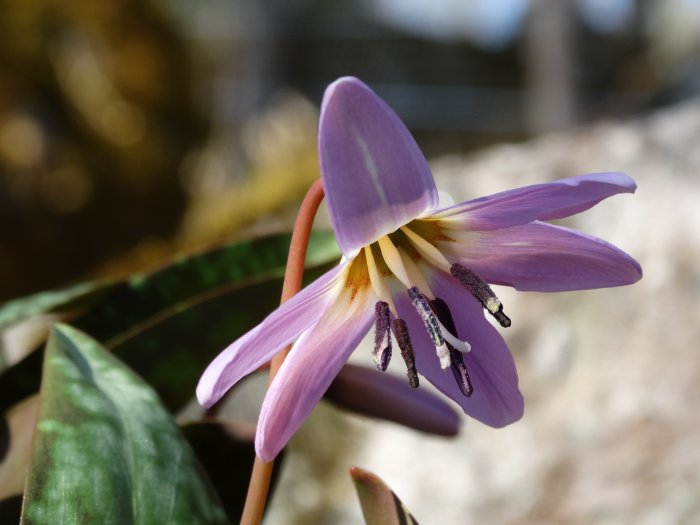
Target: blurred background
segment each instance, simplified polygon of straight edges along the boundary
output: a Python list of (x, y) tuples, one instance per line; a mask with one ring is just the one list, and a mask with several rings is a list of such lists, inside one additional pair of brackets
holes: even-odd
[(0, 300), (94, 276), (124, 272), (167, 255), (172, 249), (230, 235), (297, 199), (317, 174), (314, 131), (317, 107), (325, 86), (339, 76), (353, 74), (370, 84), (402, 116), (429, 158), (564, 129), (604, 117), (634, 115), (693, 95), (700, 87), (697, 50), (700, 45), (700, 8), (697, 1), (675, 0), (661, 2), (624, 0), (531, 1), (441, 0), (429, 4), (415, 0), (312, 1), (210, 0), (194, 3), (175, 0), (72, 2), (0, 0)]
[[(294, 444), (269, 523), (357, 523), (360, 514), (346, 470), (354, 461), (384, 477), (423, 523), (700, 523), (699, 422), (692, 409), (700, 400), (700, 368), (693, 352), (698, 342), (699, 242), (698, 184), (700, 121), (700, 2), (693, 0), (341, 0), (326, 2), (319, 0), (104, 0), (100, 1), (0, 0), (0, 301), (86, 279), (122, 275), (166, 261), (175, 254), (236, 237), (289, 228), (300, 198), (318, 174), (315, 139), (319, 101), (326, 85), (341, 75), (356, 75), (366, 82), (395, 109), (416, 137), (441, 184), (460, 200), (528, 183), (599, 170), (625, 170), (641, 184), (637, 197), (617, 197), (572, 224), (617, 243), (641, 261), (646, 279), (630, 289), (549, 296), (503, 293), (516, 327), (507, 335), (519, 364), (529, 412), (522, 423), (499, 433), (470, 422), (458, 441), (429, 439), (385, 423), (373, 423), (321, 406)], [(391, 455), (397, 443), (416, 452), (400, 458)], [(322, 439), (328, 426), (342, 431)], [(357, 360), (368, 366), (367, 351)]]

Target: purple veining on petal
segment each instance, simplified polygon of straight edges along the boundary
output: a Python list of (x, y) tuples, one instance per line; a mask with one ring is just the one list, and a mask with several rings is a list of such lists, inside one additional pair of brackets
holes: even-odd
[(305, 330), (312, 326), (327, 309), (332, 299), (334, 289), (338, 284), (346, 263), (334, 268), (309, 285), (274, 311), (257, 326), (235, 341), (218, 355), (207, 368), (201, 378), (196, 390), (197, 400), (205, 407), (209, 407), (221, 398), (236, 382), (268, 361), (286, 345), (292, 342)]
[(569, 216), (590, 208), (605, 198), (621, 193), (633, 193), (636, 189), (636, 185), (632, 179), (621, 173), (596, 173), (572, 177), (548, 183), (533, 185), (507, 191), (458, 204), (435, 213), (436, 217), (459, 219), (453, 227), (474, 230), (491, 230), (529, 223), (535, 220), (551, 220)]
[(413, 309), (408, 298), (399, 295), (395, 298), (399, 313), (407, 322), (415, 350), (418, 373), (426, 378), (442, 392), (459, 404), (468, 415), (492, 427), (502, 427), (521, 419), (524, 408), (523, 398), (518, 389), (518, 379), (513, 358), (505, 342), (498, 332), (485, 318), (481, 305), (449, 275), (433, 269), (428, 276), (434, 293), (446, 302), (452, 313), (458, 332), (457, 336), (471, 344), (471, 352), (463, 354), (464, 362), (469, 372), (473, 389), (470, 397), (465, 396), (460, 389), (451, 370), (443, 370), (435, 354), (434, 347), (423, 326), (422, 320)]
[(533, 291), (552, 292), (611, 287), (631, 284), (643, 277), (640, 265), (626, 253), (601, 239), (566, 228), (545, 223), (535, 222), (525, 225), (483, 232), (463, 232), (463, 243), (444, 243), (443, 248), (450, 259), (470, 268), (490, 283), (512, 286), (521, 291)]
[(330, 307), (314, 327), (304, 333), (294, 345), (268, 390), (261, 410), (256, 437), (256, 450), (261, 459), (268, 461), (275, 457), (308, 416), (368, 330), (373, 320), (372, 302), (373, 295), (368, 289), (358, 295), (350, 302), (347, 294), (341, 295)]
[(350, 258), (358, 249), (377, 240), (381, 236), (391, 232), (415, 218), (435, 209), (438, 202), (437, 192), (433, 178), (425, 159), (410, 133), (391, 108), (357, 78), (345, 77), (336, 81), (327, 88), (322, 104), (319, 128), (319, 156), (327, 203), (338, 242), (344, 254)]

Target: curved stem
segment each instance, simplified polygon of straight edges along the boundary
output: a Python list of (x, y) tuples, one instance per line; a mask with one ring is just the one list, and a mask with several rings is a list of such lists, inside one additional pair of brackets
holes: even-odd
[[(321, 179), (317, 179), (309, 189), (302, 203), (297, 217), (292, 235), (283, 284), (281, 303), (286, 301), (301, 290), (306, 253), (314, 219), (319, 206), (324, 196), (324, 192)], [(261, 523), (267, 499), (274, 462), (264, 462), (256, 456), (252, 472), (246, 500), (241, 520), (241, 525), (257, 525)], [(279, 370), (291, 347), (288, 346), (273, 358), (271, 362), (268, 382), (269, 386)]]

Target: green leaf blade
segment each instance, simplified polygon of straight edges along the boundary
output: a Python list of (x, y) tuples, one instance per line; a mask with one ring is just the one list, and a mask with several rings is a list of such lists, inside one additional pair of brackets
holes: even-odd
[[(154, 387), (168, 408), (178, 411), (191, 396), (199, 376), (209, 362), (227, 345), (256, 324), (278, 305), (290, 238), (290, 234), (278, 234), (262, 238), (240, 241), (201, 253), (180, 257), (171, 264), (149, 274), (140, 274), (102, 289), (100, 297), (85, 314), (71, 322), (78, 329), (89, 334), (115, 353)], [(38, 390), (43, 351), (35, 351), (10, 368), (0, 372), (0, 378), (4, 391), (0, 399), (0, 408), (4, 410)], [(305, 276), (307, 282), (319, 276), (341, 257), (332, 232), (314, 232), (310, 238)], [(72, 297), (77, 293), (70, 289), (63, 292), (66, 297)]]
[[(76, 322), (77, 326), (111, 348), (126, 338), (133, 337), (134, 332), (200, 303), (210, 300), (228, 292), (260, 281), (283, 276), (290, 240), (290, 234), (280, 234), (261, 238), (239, 241), (233, 244), (206, 252), (181, 258), (153, 273), (136, 275), (114, 287), (104, 301)], [(327, 232), (315, 232), (311, 239), (307, 266), (314, 266), (328, 261), (339, 253), (333, 235)]]
[(0, 306), (0, 331), (14, 323), (45, 313), (66, 311), (84, 308), (98, 299), (111, 288), (112, 282), (85, 282), (63, 289), (40, 292), (32, 295), (11, 300)]
[(47, 345), (41, 394), (41, 404), (30, 464), (22, 523), (30, 524), (91, 523), (117, 524), (204, 523), (226, 523), (225, 514), (184, 439), (152, 389), (90, 337), (66, 325), (56, 325)]

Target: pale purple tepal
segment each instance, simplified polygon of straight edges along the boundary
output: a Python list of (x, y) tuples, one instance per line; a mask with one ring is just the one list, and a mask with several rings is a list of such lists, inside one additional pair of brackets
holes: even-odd
[(511, 325), (502, 305), (487, 283), (511, 286), (517, 289), (548, 292), (620, 286), (636, 282), (643, 275), (639, 264), (624, 252), (599, 239), (541, 221), (563, 218), (585, 210), (611, 195), (635, 192), (636, 184), (622, 173), (597, 173), (511, 190), (438, 210), (437, 189), (426, 161), (409, 132), (392, 110), (360, 80), (345, 76), (327, 88), (321, 108), (319, 142), (321, 172), (331, 219), (343, 256), (342, 262), (269, 315), (264, 321), (226, 348), (207, 368), (196, 390), (201, 405), (211, 406), (234, 384), (268, 361), (287, 344), (294, 342), (293, 347), (265, 397), (257, 428), (256, 451), (264, 461), (275, 457), (313, 409), (371, 325), (375, 324), (375, 363), (382, 371), (388, 365), (395, 342), (405, 361), (410, 385), (418, 387), (419, 373), (462, 407), (465, 413), (493, 427), (503, 427), (523, 417), (523, 400), (513, 359), (501, 335), (483, 315), (486, 309), (503, 327)]

